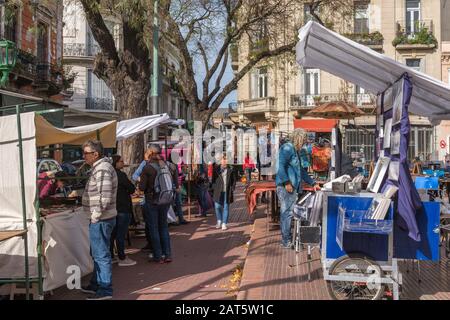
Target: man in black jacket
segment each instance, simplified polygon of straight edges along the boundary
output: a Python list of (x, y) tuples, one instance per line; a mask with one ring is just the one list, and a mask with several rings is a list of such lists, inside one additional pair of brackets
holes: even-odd
[(113, 231), (111, 238), (111, 254), (114, 258), (114, 242), (117, 244), (118, 260), (113, 258), (113, 263), (118, 262), (119, 267), (136, 265), (136, 262), (125, 255), (125, 238), (128, 232), (128, 228), (133, 212), (131, 196), (135, 191), (135, 187), (122, 170), (124, 166), (123, 158), (119, 155), (112, 155), (113, 162), (112, 164), (116, 171), (118, 179), (118, 184), (116, 204), (117, 209), (116, 226)]
[(228, 165), (225, 153), (222, 157), (220, 166), (216, 165), (213, 171), (213, 176), (212, 180), (213, 186), (213, 199), (215, 203), (215, 209), (217, 221), (216, 229), (221, 228), (226, 231), (228, 222), (229, 210), (229, 206), (233, 201), (233, 193), (235, 188), (236, 180), (236, 175), (233, 167)]

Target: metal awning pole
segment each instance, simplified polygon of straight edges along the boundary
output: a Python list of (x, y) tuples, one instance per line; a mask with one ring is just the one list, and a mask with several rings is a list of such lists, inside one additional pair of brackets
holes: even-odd
[(19, 159), (20, 169), (21, 197), (22, 203), (23, 225), (23, 230), (27, 231), (24, 236), (25, 273), (26, 298), (26, 300), (29, 300), (29, 282), (30, 284), (29, 273), (28, 238), (27, 218), (26, 207), (25, 186), (24, 173), (23, 152), (22, 135), (21, 128), (20, 105), (16, 105), (17, 126), (18, 134)]

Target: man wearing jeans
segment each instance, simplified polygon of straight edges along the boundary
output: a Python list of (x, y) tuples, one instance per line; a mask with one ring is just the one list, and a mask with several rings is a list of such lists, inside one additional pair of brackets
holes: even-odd
[(112, 283), (112, 264), (110, 250), (110, 242), (111, 234), (116, 223), (117, 210), (116, 209), (116, 200), (118, 184), (117, 174), (108, 159), (103, 157), (103, 147), (100, 141), (90, 140), (83, 145), (83, 154), (86, 163), (92, 167), (92, 171), (84, 191), (82, 201), (84, 210), (90, 217), (89, 233), (91, 254), (94, 262), (94, 271), (89, 285), (81, 288), (83, 292), (92, 294), (87, 300), (102, 300), (111, 299), (113, 294)]
[(291, 237), (291, 224), (294, 205), (295, 204), (299, 193), (301, 193), (302, 183), (304, 181), (312, 186), (316, 189), (321, 189), (300, 165), (299, 153), (306, 140), (306, 132), (302, 129), (295, 129), (291, 134), (288, 141), (281, 146), (278, 154), (276, 182), (277, 188), (277, 195), (280, 202), (280, 221), (282, 237), (281, 247), (286, 248), (292, 248)]

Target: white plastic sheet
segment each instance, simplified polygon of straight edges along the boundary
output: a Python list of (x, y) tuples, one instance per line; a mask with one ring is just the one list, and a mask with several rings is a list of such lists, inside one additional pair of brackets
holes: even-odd
[[(21, 181), (18, 140), (17, 115), (0, 117), (0, 162), (2, 166), (0, 177), (0, 230), (23, 230), (23, 223)], [(25, 113), (20, 115), (21, 118), (24, 174), (24, 183), (26, 212), (28, 231), (28, 245), (30, 272), (30, 276), (37, 277), (37, 240), (36, 217), (34, 203), (36, 192), (36, 149), (35, 134), (34, 113)], [(24, 240), (19, 236), (0, 243), (0, 278), (13, 278), (25, 276), (25, 249)]]
[(68, 277), (73, 274), (74, 270), (79, 270), (82, 277), (92, 272), (93, 268), (93, 262), (90, 254), (89, 231), (89, 217), (83, 212), (82, 207), (74, 211), (67, 211), (50, 215), (44, 219), (43, 238), (46, 276), (44, 280), (44, 290), (46, 291), (55, 289), (66, 285)]
[(297, 45), (297, 62), (305, 68), (318, 68), (358, 85), (374, 94), (378, 94), (383, 92), (405, 73), (411, 77), (413, 88), (409, 111), (414, 114), (427, 117), (434, 123), (444, 119), (450, 119), (450, 87), (444, 83), (425, 74), (412, 69), (400, 63), (365, 46), (351, 40), (339, 34), (329, 30), (316, 22), (310, 21), (298, 31), (300, 40)]

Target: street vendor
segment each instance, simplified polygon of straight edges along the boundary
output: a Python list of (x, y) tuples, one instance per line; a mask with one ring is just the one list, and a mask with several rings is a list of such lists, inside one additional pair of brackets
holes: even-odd
[(300, 153), (301, 149), (307, 140), (306, 132), (302, 129), (298, 128), (291, 133), (288, 140), (280, 147), (277, 162), (277, 170), (276, 181), (278, 198), (281, 206), (280, 217), (280, 221), (282, 237), (281, 247), (286, 248), (292, 248), (291, 237), (291, 223), (294, 206), (297, 200), (298, 195), (301, 191), (303, 181), (313, 186), (316, 191), (320, 189), (319, 185), (312, 179), (301, 165), (300, 158)]
[(39, 173), (38, 181), (39, 197), (41, 199), (45, 199), (51, 196), (57, 195), (61, 195), (64, 197), (71, 197), (76, 195), (71, 189), (70, 187), (66, 185), (66, 181), (63, 179), (67, 177), (67, 174), (62, 171), (55, 172), (50, 171), (46, 172)]

